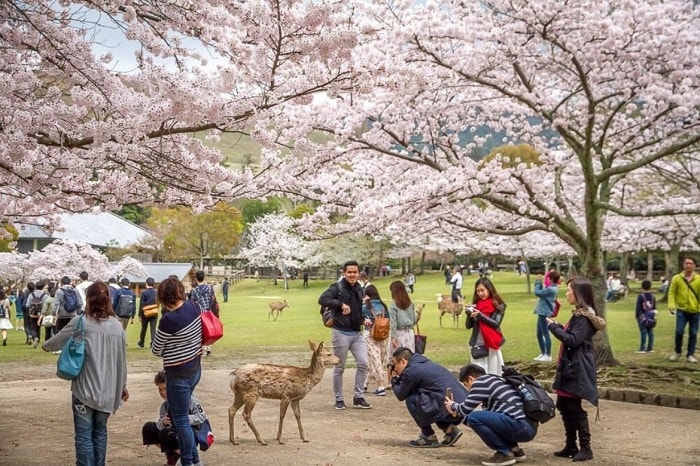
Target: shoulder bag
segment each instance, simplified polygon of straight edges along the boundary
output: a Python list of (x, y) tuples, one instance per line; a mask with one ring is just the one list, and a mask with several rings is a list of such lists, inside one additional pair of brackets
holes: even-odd
[[(80, 316), (75, 322), (73, 327), (74, 333), (65, 344), (57, 361), (57, 376), (62, 379), (67, 380), (73, 380), (79, 375), (83, 367), (85, 359), (85, 344), (84, 321), (84, 316)], [(75, 335), (78, 330), (80, 331), (80, 339), (76, 341)]]
[(387, 339), (390, 335), (390, 319), (386, 316), (384, 312), (380, 315), (376, 315), (370, 304), (367, 304), (374, 318), (370, 332), (371, 338), (378, 341), (383, 341)]
[(212, 345), (217, 341), (223, 337), (223, 325), (217, 316), (211, 311), (201, 311), (202, 335), (202, 346), (208, 346)]
[(420, 332), (418, 324), (416, 322), (415, 326), (416, 328), (416, 332), (414, 336), (415, 340), (415, 353), (424, 354), (426, 348), (427, 340), (427, 336), (420, 334)]
[(158, 313), (158, 307), (159, 307), (157, 303), (153, 303), (155, 304), (144, 305), (142, 309), (144, 317), (148, 319), (148, 318), (157, 317)]

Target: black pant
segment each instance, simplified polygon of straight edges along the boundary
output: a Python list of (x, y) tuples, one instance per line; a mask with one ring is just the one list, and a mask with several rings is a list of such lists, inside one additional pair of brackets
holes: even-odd
[(29, 322), (30, 320), (30, 326), (29, 335), (34, 338), (40, 339), (40, 329), (38, 325), (38, 317), (34, 318), (35, 317), (30, 317)]
[(159, 430), (155, 422), (148, 422), (143, 425), (142, 431), (143, 445), (160, 445), (161, 451), (165, 453), (174, 452), (179, 449), (175, 428), (166, 428)]
[(54, 333), (53, 334), (54, 327), (44, 327), (45, 331), (45, 341), (49, 340), (53, 335)]
[(55, 333), (59, 332), (70, 322), (72, 318), (70, 317), (66, 317), (64, 318), (57, 318), (55, 327), (54, 328)]
[(141, 323), (141, 327), (139, 341), (139, 346), (143, 347), (146, 333), (148, 327), (150, 327), (151, 345), (152, 345), (153, 338), (156, 330), (157, 316), (147, 318), (142, 316)]

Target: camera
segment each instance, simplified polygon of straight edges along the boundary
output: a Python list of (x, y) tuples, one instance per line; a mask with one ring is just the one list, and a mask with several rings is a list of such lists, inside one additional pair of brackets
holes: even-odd
[(393, 372), (394, 370), (395, 372), (395, 367), (393, 363), (388, 363), (387, 365), (387, 369)]

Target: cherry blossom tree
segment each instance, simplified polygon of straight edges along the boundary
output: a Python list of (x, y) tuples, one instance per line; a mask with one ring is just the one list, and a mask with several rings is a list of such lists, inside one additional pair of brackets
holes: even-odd
[(253, 266), (272, 267), (279, 271), (284, 278), (286, 290), (288, 288), (286, 271), (288, 267), (304, 267), (304, 261), (314, 254), (317, 244), (303, 240), (294, 230), (295, 221), (286, 215), (274, 213), (263, 216), (250, 225), (246, 237), (248, 243), (239, 251), (239, 255), (247, 260), (249, 264)]
[(117, 278), (127, 275), (133, 276), (145, 280), (147, 277), (147, 271), (143, 264), (139, 261), (127, 255), (122, 258), (111, 270), (111, 275)]
[[(221, 167), (221, 153), (208, 147), (201, 139), (216, 138), (223, 133), (248, 133), (267, 142), (272, 135), (268, 130), (267, 116), (282, 102), (310, 100), (314, 94), (347, 86), (349, 52), (356, 39), (348, 20), (352, 6), (327, 1), (313, 2), (299, 0), (243, 2), (117, 1), (10, 1), (0, 2), (0, 116), (0, 194), (3, 206), (0, 218), (21, 218), (26, 222), (57, 210), (84, 211), (95, 205), (112, 210), (122, 205), (150, 203), (195, 205), (204, 209), (218, 199), (258, 194), (271, 167), (269, 161), (263, 159), (258, 173)], [(124, 70), (116, 52), (132, 50), (132, 67)]]
[(57, 281), (63, 276), (67, 276), (71, 278), (77, 278), (81, 271), (85, 271), (93, 278), (106, 281), (111, 275), (111, 268), (106, 256), (90, 246), (84, 243), (76, 241), (58, 239), (41, 250), (30, 252), (26, 261), (27, 273), (28, 278), (35, 280), (46, 279)]
[[(635, 223), (647, 218), (700, 214), (699, 156), (700, 84), (700, 10), (689, 1), (655, 1), (597, 0), (589, 2), (552, 2), (541, 0), (480, 1), (358, 2), (364, 33), (354, 51), (354, 86), (323, 105), (305, 105), (306, 125), (333, 136), (333, 141), (315, 142), (294, 136), (298, 153), (313, 154), (291, 160), (287, 178), (277, 180), (279, 187), (292, 185), (302, 171), (309, 182), (298, 192), (326, 204), (307, 221), (316, 225), (325, 218), (349, 218), (344, 228), (358, 230), (376, 229), (378, 221), (391, 224), (407, 210), (423, 212), (461, 230), (515, 237), (537, 231), (563, 242), (582, 260), (582, 273), (594, 280), (597, 307), (604, 314), (603, 245), (608, 217), (614, 214)], [(528, 143), (538, 155), (530, 159), (503, 153), (479, 160), (494, 146)], [(596, 338), (596, 351), (599, 362), (614, 362), (606, 332)], [(298, 107), (286, 113), (296, 119), (302, 110)], [(351, 192), (363, 193), (350, 201)]]

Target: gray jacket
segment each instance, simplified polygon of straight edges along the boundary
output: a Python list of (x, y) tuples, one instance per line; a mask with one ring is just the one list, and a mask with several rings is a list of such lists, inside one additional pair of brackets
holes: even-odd
[[(45, 351), (55, 351), (63, 348), (65, 344), (74, 333), (74, 326), (78, 319), (84, 319), (84, 329), (86, 346), (85, 351), (86, 355), (83, 369), (76, 379), (71, 382), (71, 390), (74, 396), (86, 405), (93, 409), (104, 412), (113, 413), (120, 407), (122, 392), (126, 388), (127, 376), (126, 349), (126, 336), (121, 324), (114, 316), (103, 320), (98, 320), (85, 316), (77, 316), (56, 335), (44, 343), (42, 347)], [(80, 333), (76, 332), (76, 339), (80, 339)]]

